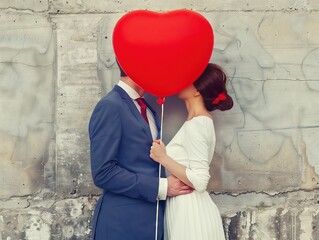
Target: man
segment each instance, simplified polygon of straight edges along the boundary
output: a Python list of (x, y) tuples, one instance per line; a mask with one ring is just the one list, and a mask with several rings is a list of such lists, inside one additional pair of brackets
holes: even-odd
[(160, 126), (156, 114), (142, 97), (145, 91), (133, 82), (121, 69), (121, 79), (111, 92), (101, 99), (93, 111), (89, 125), (92, 176), (95, 185), (102, 189), (103, 193), (98, 202), (95, 211), (93, 221), (93, 239), (98, 240), (150, 240), (155, 239), (156, 217), (156, 200), (161, 200), (159, 206), (158, 239), (163, 239), (163, 215), (166, 196), (173, 196), (190, 193), (192, 189), (173, 176), (165, 178), (163, 172), (161, 178), (158, 177), (159, 165), (150, 159), (150, 148), (153, 141), (159, 137)]

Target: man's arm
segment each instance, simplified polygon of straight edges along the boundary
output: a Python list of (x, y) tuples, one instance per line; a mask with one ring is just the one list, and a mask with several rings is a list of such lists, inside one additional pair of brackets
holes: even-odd
[(184, 183), (179, 179), (173, 175), (171, 175), (167, 177), (168, 183), (167, 196), (171, 197), (174, 196), (188, 194), (192, 192), (193, 192), (194, 189)]
[(104, 100), (97, 105), (92, 114), (89, 126), (91, 158), (91, 163), (92, 175), (95, 185), (106, 191), (124, 195), (129, 197), (141, 199), (146, 201), (155, 202), (158, 194), (159, 178), (137, 173), (131, 172), (126, 169), (119, 166), (117, 156), (119, 150), (121, 139), (121, 125), (120, 116), (117, 108), (111, 102)]
[(167, 196), (170, 197), (192, 193), (194, 189), (183, 182), (179, 179), (173, 175), (171, 175), (166, 178), (160, 178), (159, 186), (158, 199), (159, 200), (166, 200)]

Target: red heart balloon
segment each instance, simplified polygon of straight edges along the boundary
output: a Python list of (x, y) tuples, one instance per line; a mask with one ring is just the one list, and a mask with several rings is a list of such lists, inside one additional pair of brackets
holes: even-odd
[(147, 92), (160, 97), (168, 96), (177, 93), (194, 82), (204, 70), (208, 63), (212, 53), (214, 41), (214, 36), (212, 28), (210, 24), (202, 15), (190, 10), (177, 10), (163, 13), (159, 13), (145, 10), (139, 10), (126, 13), (117, 23), (113, 32), (113, 45), (115, 54), (120, 65), (128, 76)]

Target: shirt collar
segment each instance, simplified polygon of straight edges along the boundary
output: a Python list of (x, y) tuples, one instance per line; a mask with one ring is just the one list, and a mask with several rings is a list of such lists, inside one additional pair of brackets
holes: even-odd
[(117, 85), (123, 89), (129, 96), (130, 98), (135, 99), (142, 97), (131, 87), (127, 84), (121, 80), (120, 79)]

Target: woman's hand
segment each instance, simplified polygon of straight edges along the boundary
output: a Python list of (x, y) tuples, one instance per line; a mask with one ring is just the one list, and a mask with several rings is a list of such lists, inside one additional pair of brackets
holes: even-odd
[(159, 163), (167, 156), (166, 152), (166, 148), (164, 144), (161, 140), (155, 140), (152, 145), (151, 148), (150, 153), (150, 157), (155, 161)]

